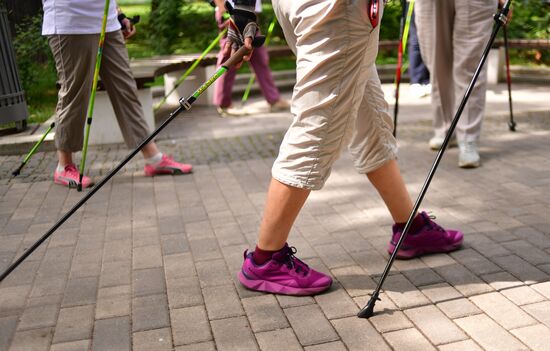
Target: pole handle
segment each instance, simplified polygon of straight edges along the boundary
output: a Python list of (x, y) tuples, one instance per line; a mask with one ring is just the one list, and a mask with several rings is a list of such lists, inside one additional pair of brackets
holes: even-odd
[[(244, 57), (251, 54), (252, 50), (247, 49), (245, 46), (241, 46), (235, 53), (231, 55), (229, 59), (226, 60), (223, 64), (223, 66), (229, 69), (230, 68), (236, 65), (242, 61)], [(254, 38), (253, 42), (252, 44), (254, 48), (259, 47), (263, 44), (265, 40), (265, 36), (256, 36), (258, 37)]]

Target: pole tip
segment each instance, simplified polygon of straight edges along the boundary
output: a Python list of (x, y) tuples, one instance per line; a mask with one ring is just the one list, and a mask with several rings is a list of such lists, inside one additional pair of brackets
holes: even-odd
[(381, 299), (377, 296), (379, 295), (378, 291), (375, 291), (371, 296), (366, 306), (358, 312), (357, 317), (361, 318), (365, 318), (367, 319), (373, 316), (374, 314), (374, 309), (376, 301)]
[(508, 123), (509, 129), (510, 131), (515, 132), (516, 130), (516, 123), (514, 122), (510, 122)]

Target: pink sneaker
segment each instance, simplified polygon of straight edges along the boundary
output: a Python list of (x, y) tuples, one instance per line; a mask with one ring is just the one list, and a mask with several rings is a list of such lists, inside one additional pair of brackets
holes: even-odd
[[(54, 182), (61, 185), (66, 186), (70, 188), (77, 188), (79, 180), (79, 172), (77, 168), (74, 164), (70, 164), (65, 167), (64, 171), (60, 172), (56, 169), (54, 173)], [(83, 175), (82, 184), (82, 188), (87, 188), (93, 185), (91, 178)]]
[[(415, 233), (408, 233), (395, 258), (404, 259), (409, 259), (431, 253), (442, 253), (454, 251), (462, 246), (463, 238), (463, 233), (457, 230), (446, 230), (433, 221), (426, 212), (422, 212), (418, 215), (424, 220), (424, 226)], [(392, 254), (401, 235), (401, 230), (394, 224), (392, 239), (389, 244), (388, 253)]]
[(247, 288), (253, 290), (286, 295), (313, 295), (326, 290), (332, 285), (332, 278), (326, 274), (316, 271), (294, 256), (296, 249), (285, 244), (281, 250), (275, 253), (269, 261), (262, 265), (258, 265), (252, 260), (253, 252), (244, 251), (244, 262), (241, 270), (238, 275), (239, 281)]
[(170, 175), (187, 174), (192, 172), (192, 165), (176, 162), (173, 158), (163, 154), (162, 159), (159, 163), (155, 165), (151, 165), (147, 164), (144, 167), (144, 172), (146, 176), (152, 176), (165, 174)]

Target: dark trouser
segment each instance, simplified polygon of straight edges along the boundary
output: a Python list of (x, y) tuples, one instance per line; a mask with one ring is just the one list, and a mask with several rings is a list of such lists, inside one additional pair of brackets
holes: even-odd
[(408, 41), (409, 63), (409, 72), (411, 84), (428, 84), (430, 80), (430, 75), (428, 70), (422, 59), (420, 49), (420, 45), (418, 39), (416, 27), (414, 20), (415, 20), (414, 9), (413, 12), (410, 25), (409, 37)]

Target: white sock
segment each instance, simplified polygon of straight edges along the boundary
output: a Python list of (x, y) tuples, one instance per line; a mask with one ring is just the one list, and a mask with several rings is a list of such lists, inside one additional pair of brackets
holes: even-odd
[(158, 152), (157, 154), (149, 158), (146, 158), (145, 160), (147, 164), (152, 165), (156, 164), (162, 161), (163, 154), (162, 152)]
[(58, 173), (63, 172), (65, 169), (65, 167), (60, 165), (59, 162), (56, 169), (56, 170)]

